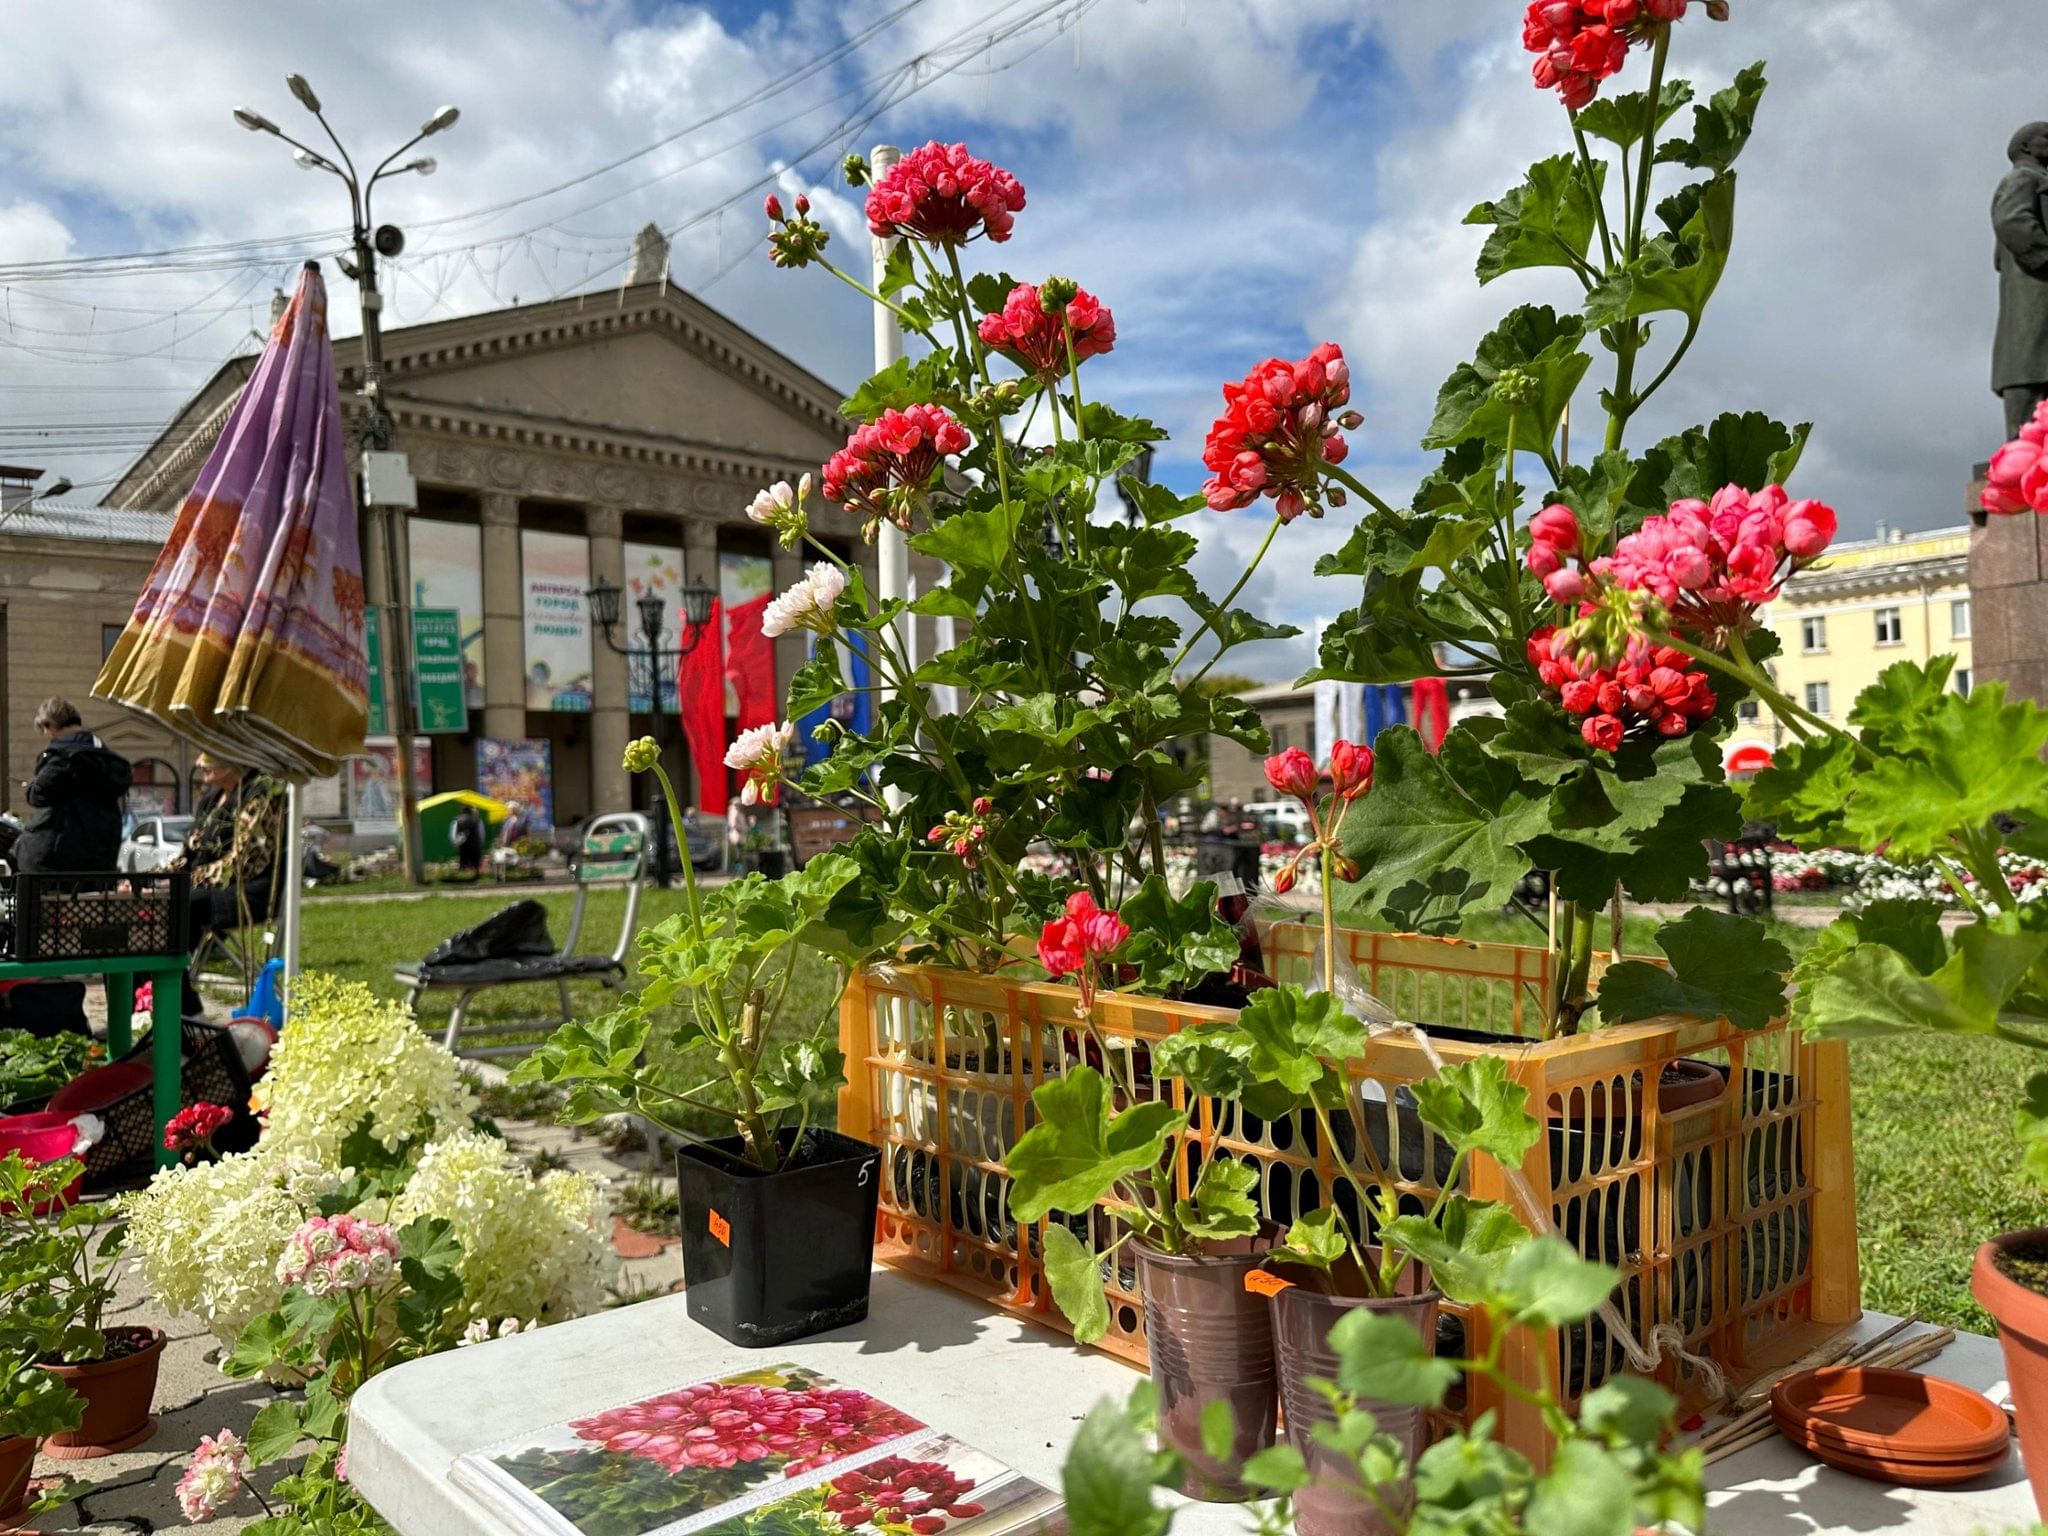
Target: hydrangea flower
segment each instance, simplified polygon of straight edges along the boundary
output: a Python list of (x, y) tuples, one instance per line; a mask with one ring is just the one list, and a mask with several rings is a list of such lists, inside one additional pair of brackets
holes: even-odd
[(743, 805), (775, 804), (778, 797), (782, 759), (793, 741), (795, 729), (792, 721), (760, 725), (741, 731), (724, 756), (726, 767), (746, 775), (741, 792)]
[(944, 145), (934, 141), (907, 153), (874, 182), (865, 209), (871, 233), (880, 239), (905, 235), (937, 245), (961, 245), (983, 234), (994, 243), (1010, 239), (1015, 213), (1025, 207), (1025, 189), (1013, 174), (971, 154), (964, 144)]
[(212, 1520), (238, 1496), (253, 1468), (245, 1442), (225, 1427), (217, 1435), (201, 1439), (187, 1471), (181, 1476), (176, 1488), (176, 1499), (185, 1518), (194, 1523)]
[(848, 584), (845, 571), (827, 560), (816, 563), (786, 591), (770, 601), (763, 611), (761, 628), (764, 636), (777, 637), (793, 629), (807, 629), (822, 635), (830, 635), (837, 627), (832, 610)]
[(1029, 373), (1052, 378), (1066, 373), (1068, 366), (1066, 331), (1071, 328), (1074, 363), (1112, 351), (1116, 336), (1113, 313), (1085, 290), (1076, 288), (1071, 299), (1063, 307), (1042, 296), (1039, 286), (1020, 282), (1009, 293), (1001, 310), (981, 316), (977, 328), (981, 339)]
[(908, 531), (915, 507), (941, 458), (963, 452), (973, 441), (966, 429), (941, 406), (915, 403), (902, 409), (886, 409), (876, 421), (860, 426), (822, 468), (822, 493), (826, 498), (863, 517), (862, 537), (872, 539), (881, 521), (887, 520)]
[(1212, 510), (1245, 508), (1262, 496), (1272, 497), (1283, 524), (1305, 512), (1320, 517), (1324, 503), (1343, 505), (1342, 488), (1322, 489), (1322, 469), (1343, 461), (1349, 448), (1340, 430), (1354, 428), (1362, 421), (1356, 412), (1342, 411), (1350, 398), (1348, 365), (1336, 343), (1324, 342), (1298, 363), (1271, 357), (1258, 365), (1240, 382), (1222, 387), (1227, 409), (1212, 425), (1204, 445), (1203, 462), (1213, 472), (1202, 491)]

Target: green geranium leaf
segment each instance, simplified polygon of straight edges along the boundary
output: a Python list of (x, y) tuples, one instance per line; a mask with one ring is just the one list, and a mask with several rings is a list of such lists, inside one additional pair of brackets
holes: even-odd
[(1752, 492), (1788, 480), (1798, 462), (1811, 429), (1808, 423), (1789, 428), (1760, 412), (1723, 414), (1705, 427), (1694, 427), (1657, 443), (1644, 454), (1627, 490), (1630, 505), (1648, 513), (1665, 514), (1673, 501), (1690, 498), (1709, 500), (1727, 484), (1737, 484)]
[(1799, 957), (1795, 967), (1792, 1019), (1803, 1031), (1840, 1035), (1839, 1028), (1822, 1029), (1812, 1014), (1816, 983), (1860, 944), (1887, 946), (1904, 956), (1912, 970), (1922, 976), (1932, 975), (1949, 959), (1949, 942), (1941, 924), (1941, 908), (1932, 901), (1889, 899), (1869, 903), (1856, 912), (1845, 913), (1821, 931)]
[(1610, 1295), (1618, 1279), (1613, 1269), (1584, 1259), (1564, 1240), (1549, 1233), (1517, 1246), (1500, 1269), (1498, 1284), (1503, 1309), (1518, 1321), (1554, 1326), (1582, 1321)]
[[(2048, 934), (2023, 931), (2016, 914), (2002, 913), (1959, 929), (1945, 958), (1941, 958), (1942, 938), (1926, 936), (1924, 918), (1908, 922), (1908, 911), (1892, 913), (1904, 950), (1875, 935), (1831, 942), (1826, 955), (1813, 961), (1802, 1015), (1810, 1032), (1826, 1037), (1849, 1038), (1930, 1028), (1961, 1033), (1990, 1034), (2010, 1012), (2031, 1020), (2041, 1015), (2042, 1001), (2028, 984), (2028, 972), (2048, 951)], [(1931, 972), (1920, 968), (1936, 957), (1941, 961)], [(1909, 910), (1919, 904), (1897, 904)]]
[(1579, 1427), (1581, 1432), (1612, 1444), (1654, 1449), (1675, 1420), (1676, 1402), (1670, 1393), (1653, 1381), (1632, 1375), (1616, 1375), (1584, 1395), (1579, 1408)]
[(1949, 850), (1955, 831), (1983, 828), (2002, 812), (2039, 816), (2048, 806), (2048, 766), (2039, 755), (2048, 744), (2048, 714), (2030, 701), (2007, 704), (2004, 684), (1989, 682), (1966, 696), (1945, 692), (1921, 717), (1902, 753), (1885, 753), (1856, 776), (1843, 823), (1862, 846), (1887, 846), (1895, 858), (1918, 859)]
[(1119, 909), (1131, 932), (1117, 958), (1138, 968), (1143, 990), (1151, 996), (1170, 996), (1210, 974), (1227, 971), (1239, 958), (1240, 946), (1236, 932), (1217, 915), (1214, 882), (1198, 881), (1177, 899), (1161, 875), (1149, 875)]
[(1337, 1384), (1343, 1391), (1365, 1401), (1437, 1407), (1459, 1374), (1456, 1363), (1433, 1356), (1433, 1340), (1426, 1342), (1411, 1325), (1390, 1314), (1360, 1308), (1347, 1311), (1329, 1333), (1329, 1345), (1338, 1358)]
[(1014, 1181), (1012, 1212), (1019, 1221), (1033, 1221), (1053, 1211), (1087, 1213), (1123, 1176), (1158, 1165), (1173, 1137), (1185, 1128), (1188, 1117), (1168, 1104), (1154, 1101), (1134, 1105), (1111, 1120), (1108, 1083), (1095, 1069), (1080, 1065), (1063, 1078), (1048, 1081), (1035, 1090), (1032, 1097), (1039, 1119), (1010, 1152), (1008, 1166)]
[(1249, 1485), (1277, 1495), (1291, 1494), (1309, 1486), (1313, 1480), (1302, 1454), (1291, 1445), (1275, 1444), (1255, 1453), (1243, 1462), (1242, 1479)]
[(1537, 1482), (1525, 1514), (1526, 1528), (1550, 1536), (1628, 1536), (1635, 1530), (1633, 1482), (1625, 1465), (1613, 1452), (1589, 1440), (1569, 1438), (1558, 1445), (1549, 1470)]
[(1234, 1020), (1192, 1026), (1180, 1033), (1197, 1039), (1187, 1055), (1167, 1057), (1209, 1074), (1219, 1083), (1234, 1082), (1244, 1106), (1259, 1117), (1273, 1120), (1313, 1102), (1328, 1106), (1342, 1101), (1346, 1079), (1343, 1064), (1364, 1053), (1367, 1028), (1328, 993), (1306, 993), (1291, 985), (1257, 991)]
[(1432, 1078), (1420, 1079), (1411, 1085), (1420, 1119), (1460, 1152), (1482, 1151), (1504, 1166), (1519, 1166), (1528, 1151), (1543, 1138), (1543, 1128), (1527, 1110), (1527, 1089), (1509, 1078), (1506, 1064), (1500, 1057), (1488, 1056), (1444, 1067)]
[(1012, 546), (1012, 520), (1000, 507), (957, 512), (908, 540), (912, 548), (948, 564), (956, 573), (969, 572), (984, 576), (1004, 566)]
[(1840, 736), (1828, 735), (1787, 743), (1774, 751), (1772, 763), (1751, 781), (1744, 798), (1745, 816), (1772, 824), (1780, 836), (1801, 846), (1818, 847), (1839, 843), (1843, 838), (1842, 813), (1857, 775), (1855, 744)]
[(1260, 1213), (1255, 1195), (1260, 1175), (1256, 1165), (1219, 1154), (1206, 1160), (1190, 1200), (1177, 1201), (1176, 1214), (1181, 1229), (1190, 1237), (1200, 1240), (1213, 1240), (1252, 1235), (1259, 1231)]
[[(1647, 126), (1648, 92), (1636, 91), (1596, 99), (1575, 113), (1574, 122), (1585, 134), (1611, 142), (1625, 150), (1639, 142)], [(1667, 79), (1661, 87), (1654, 129), (1660, 130), (1670, 118), (1693, 98), (1693, 89), (1688, 81)]]
[(1597, 329), (1661, 311), (1680, 311), (1696, 326), (1720, 279), (1732, 247), (1734, 227), (1735, 176), (1729, 172), (1700, 185), (1685, 188), (1658, 206), (1669, 232), (1646, 241), (1641, 255), (1627, 267), (1603, 277), (1587, 295), (1584, 308), (1586, 324)]
[(1606, 549), (1612, 535), (1620, 530), (1618, 522), (1635, 465), (1624, 450), (1603, 451), (1589, 463), (1563, 466), (1552, 499), (1571, 508), (1577, 516), (1586, 545), (1594, 549)]
[(1543, 831), (1549, 810), (1545, 801), (1534, 798), (1516, 770), (1485, 755), (1478, 737), (1461, 724), (1446, 735), (1440, 754), (1431, 754), (1413, 729), (1403, 726), (1384, 730), (1376, 740), (1375, 786), (1365, 815), (1346, 818), (1343, 849), (1364, 871), (1360, 881), (1349, 888), (1349, 903), (1399, 929), (1438, 933), (1455, 928), (1466, 909), (1504, 907), (1531, 863), (1519, 843)]
[(1062, 1477), (1066, 1521), (1072, 1536), (1167, 1536), (1174, 1512), (1154, 1499), (1154, 1489), (1178, 1479), (1179, 1458), (1153, 1449), (1152, 1414), (1144, 1405), (1145, 1399), (1135, 1392), (1131, 1403), (1119, 1404), (1109, 1399), (1097, 1404), (1080, 1426), (1063, 1466)]
[(1200, 1432), (1203, 1450), (1213, 1461), (1226, 1462), (1232, 1459), (1235, 1445), (1235, 1415), (1228, 1400), (1219, 1398), (1207, 1404), (1202, 1410)]
[(1753, 131), (1755, 114), (1767, 84), (1761, 60), (1740, 71), (1732, 85), (1714, 94), (1707, 103), (1695, 107), (1691, 138), (1670, 138), (1657, 146), (1656, 161), (1678, 163), (1697, 169), (1726, 172), (1738, 157)]
[(1181, 497), (1164, 485), (1132, 479), (1125, 482), (1125, 488), (1136, 501), (1141, 515), (1148, 524), (1155, 525), (1175, 520), (1206, 510), (1207, 502), (1199, 493)]
[(830, 702), (847, 691), (848, 686), (839, 664), (835, 643), (828, 637), (819, 637), (815, 654), (800, 667), (790, 680), (787, 707), (789, 719), (797, 719)]
[(900, 409), (911, 404), (929, 401), (950, 392), (952, 358), (942, 352), (933, 352), (915, 359), (902, 358), (872, 376), (841, 404), (841, 414), (865, 422), (872, 422), (889, 409)]
[(1527, 1230), (1505, 1205), (1454, 1195), (1448, 1198), (1435, 1220), (1421, 1214), (1401, 1216), (1381, 1227), (1381, 1241), (1428, 1266), (1434, 1283), (1454, 1302), (1480, 1304), (1500, 1292), (1499, 1273), (1506, 1258), (1530, 1238)]
[(1610, 1024), (1674, 1014), (1706, 1019), (1724, 1018), (1741, 1030), (1761, 1029), (1783, 1014), (1785, 1007), (1785, 975), (1793, 965), (1790, 951), (1754, 920), (1698, 907), (1659, 927), (1654, 938), (1671, 963), (1668, 970), (1640, 961), (1623, 961), (1610, 966), (1601, 980), (1598, 996), (1601, 1018)]
[(1207, 622), (1217, 641), (1217, 651), (1226, 651), (1238, 645), (1254, 641), (1291, 638), (1301, 633), (1298, 627), (1266, 620), (1244, 609), (1226, 609), (1205, 595), (1198, 592), (1186, 598), (1188, 606)]
[(1415, 573), (1392, 577), (1374, 571), (1365, 577), (1363, 604), (1343, 613), (1323, 630), (1317, 666), (1299, 681), (1300, 686), (1324, 679), (1380, 683), (1409, 681), (1421, 677), (1442, 675), (1443, 667), (1430, 640), (1420, 609), (1422, 576)]
[(2015, 1114), (2014, 1129), (2022, 1147), (2022, 1169), (2036, 1184), (2048, 1185), (2048, 1071), (2032, 1074), (2027, 1083), (2025, 1102)]
[(1492, 1433), (1492, 1414), (1484, 1414), (1469, 1430), (1454, 1432), (1425, 1449), (1415, 1463), (1414, 1484), (1418, 1500), (1426, 1507), (1457, 1511), (1497, 1507), (1511, 1495), (1526, 1489), (1534, 1474), (1526, 1458), (1499, 1443)]
[(247, 1448), (253, 1463), (260, 1465), (277, 1460), (289, 1454), (303, 1436), (301, 1404), (289, 1399), (279, 1399), (266, 1404), (255, 1413), (247, 1438)]
[[(1564, 409), (1592, 360), (1582, 348), (1586, 324), (1576, 315), (1561, 316), (1547, 306), (1525, 306), (1513, 311), (1479, 343), (1473, 360), (1456, 368), (1439, 391), (1433, 420), (1422, 444), (1426, 448), (1447, 448), (1474, 436), (1496, 446), (1506, 446), (1512, 421), (1514, 441), (1525, 446), (1551, 441)], [(1513, 374), (1514, 387), (1504, 391), (1499, 387), (1503, 374)]]
[(1923, 743), (1922, 725), (1948, 691), (1948, 683), (1957, 658), (1943, 653), (1922, 664), (1906, 661), (1891, 664), (1855, 699), (1848, 717), (1849, 724), (1858, 729), (1864, 742), (1873, 748), (1905, 752)]
[(1535, 267), (1581, 267), (1595, 227), (1597, 203), (1605, 166), (1595, 161), (1588, 169), (1567, 153), (1530, 165), (1525, 182), (1496, 200), (1478, 204), (1466, 215), (1465, 224), (1493, 226), (1476, 265), (1482, 285), (1509, 271)]
[(1293, 1221), (1287, 1233), (1282, 1248), (1274, 1254), (1277, 1258), (1327, 1271), (1347, 1255), (1350, 1245), (1340, 1214), (1334, 1206), (1323, 1206)]
[(1044, 1228), (1044, 1269), (1056, 1305), (1071, 1323), (1075, 1339), (1085, 1344), (1100, 1339), (1108, 1329), (1109, 1317), (1101, 1259), (1062, 1224), (1053, 1221)]

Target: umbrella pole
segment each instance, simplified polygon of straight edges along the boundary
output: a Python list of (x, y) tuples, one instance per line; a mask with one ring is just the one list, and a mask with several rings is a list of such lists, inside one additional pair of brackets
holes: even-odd
[(301, 915), (304, 883), (301, 787), (295, 782), (287, 786), (284, 835), (285, 879), (280, 910), (281, 934), (280, 951), (283, 962), (284, 990), (288, 1010), (300, 968)]

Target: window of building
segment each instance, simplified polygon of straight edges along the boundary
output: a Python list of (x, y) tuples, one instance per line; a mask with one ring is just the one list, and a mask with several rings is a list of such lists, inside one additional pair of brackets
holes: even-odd
[(1958, 667), (1952, 674), (1952, 685), (1957, 693), (1966, 697), (1970, 694), (1972, 687), (1972, 669), (1965, 667)]
[(113, 624), (102, 624), (102, 658), (103, 662), (109, 657), (126, 626)]
[(1758, 702), (1753, 699), (1746, 699), (1738, 704), (1738, 719), (1747, 722), (1754, 722), (1760, 718), (1760, 708)]
[(1802, 649), (1809, 653), (1825, 651), (1827, 647), (1826, 622), (1825, 617), (1806, 617), (1801, 620), (1802, 630)]
[(1271, 751), (1276, 754), (1285, 751), (1288, 746), (1288, 729), (1284, 723), (1274, 723), (1269, 728)]
[(1950, 601), (1950, 628), (1951, 638), (1965, 638), (1971, 636), (1971, 602), (1967, 597)]
[(1804, 706), (1815, 715), (1826, 717), (1830, 714), (1831, 707), (1830, 686), (1826, 681), (1806, 682), (1804, 690)]
[(1903, 631), (1901, 612), (1897, 606), (1876, 609), (1874, 613), (1875, 633), (1875, 643), (1880, 646), (1896, 645), (1902, 643)]

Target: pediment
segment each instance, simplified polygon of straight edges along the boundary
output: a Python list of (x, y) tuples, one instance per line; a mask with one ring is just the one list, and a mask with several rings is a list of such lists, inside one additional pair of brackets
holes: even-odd
[(844, 441), (808, 404), (798, 405), (670, 326), (652, 323), (549, 337), (502, 351), (471, 351), (394, 368), (392, 399), (507, 415), (531, 421), (679, 439), (781, 459), (822, 460)]

